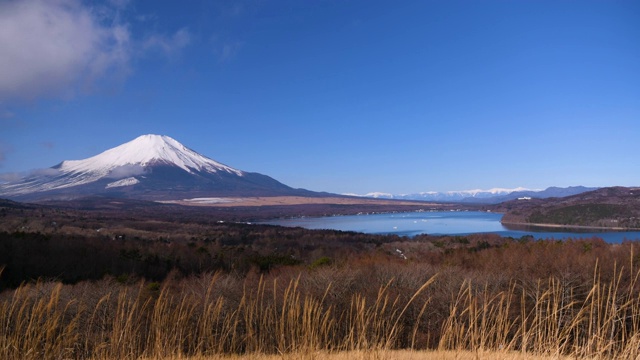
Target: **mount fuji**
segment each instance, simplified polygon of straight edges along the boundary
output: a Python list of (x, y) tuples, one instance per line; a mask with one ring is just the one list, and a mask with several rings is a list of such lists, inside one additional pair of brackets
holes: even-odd
[(0, 197), (21, 201), (64, 200), (93, 195), (100, 195), (148, 200), (179, 200), (187, 198), (222, 196), (320, 196), (320, 194), (302, 189), (294, 189), (266, 175), (238, 170), (197, 153), (170, 137), (158, 135), (143, 135), (131, 141), (86, 159), (65, 161), (50, 168), (36, 171), (18, 180), (0, 185)]

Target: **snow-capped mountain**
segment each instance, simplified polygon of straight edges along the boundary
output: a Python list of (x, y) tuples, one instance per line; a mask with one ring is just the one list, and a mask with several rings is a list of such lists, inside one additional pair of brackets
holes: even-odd
[(376, 192), (363, 195), (358, 195), (365, 197), (391, 199), (414, 200), (440, 202), (488, 203), (498, 203), (519, 198), (525, 198), (529, 197), (534, 198), (564, 197), (578, 194), (583, 192), (595, 190), (597, 188), (592, 188), (579, 186), (565, 188), (551, 187), (544, 189), (529, 189), (521, 187), (511, 189), (503, 188), (495, 188), (487, 190), (476, 189), (470, 190), (439, 192), (425, 192), (410, 194), (397, 195), (386, 193)]
[(59, 166), (59, 170), (64, 172), (87, 173), (102, 177), (123, 166), (144, 166), (156, 164), (167, 164), (178, 167), (190, 173), (198, 171), (216, 172), (222, 171), (242, 176), (243, 172), (227, 166), (201, 155), (168, 136), (156, 135), (143, 135), (133, 140), (85, 160), (64, 161)]
[(519, 191), (540, 191), (519, 187), (514, 189), (496, 188), (485, 190), (478, 189), (472, 190), (451, 191), (443, 192), (436, 192), (432, 191), (409, 194), (402, 194), (398, 195), (394, 194), (379, 192), (368, 193), (364, 195), (355, 195), (358, 196), (377, 198), (394, 199), (415, 200), (438, 201), (459, 201), (468, 198), (486, 198), (504, 195)]
[(0, 197), (21, 200), (35, 200), (69, 198), (101, 194), (153, 200), (176, 200), (193, 197), (214, 196), (243, 196), (308, 195), (315, 194), (305, 190), (291, 188), (265, 175), (238, 170), (204, 156), (190, 149), (168, 136), (154, 135), (143, 135), (131, 141), (86, 159), (66, 161), (47, 169), (37, 171), (17, 181), (0, 185)]

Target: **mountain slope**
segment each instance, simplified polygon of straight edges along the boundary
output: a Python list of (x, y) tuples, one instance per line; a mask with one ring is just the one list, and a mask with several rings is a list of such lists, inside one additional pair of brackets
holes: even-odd
[(143, 135), (129, 142), (116, 147), (88, 159), (71, 161), (64, 161), (55, 168), (65, 173), (74, 173), (91, 174), (94, 178), (83, 179), (84, 183), (115, 173), (119, 175), (130, 171), (135, 173), (137, 167), (163, 164), (177, 167), (189, 173), (198, 172), (216, 172), (221, 171), (242, 176), (243, 172), (232, 168), (205, 157), (186, 147), (168, 136), (150, 135)]
[(176, 200), (195, 197), (218, 196), (281, 196), (285, 195), (314, 196), (318, 194), (305, 190), (292, 188), (265, 175), (238, 170), (201, 155), (168, 136), (152, 135), (143, 135), (129, 142), (103, 152), (95, 156), (81, 160), (65, 161), (51, 168), (37, 171), (26, 177), (17, 181), (0, 185), (0, 197), (23, 201), (31, 201), (57, 199), (68, 199), (91, 195), (103, 195), (150, 200)]

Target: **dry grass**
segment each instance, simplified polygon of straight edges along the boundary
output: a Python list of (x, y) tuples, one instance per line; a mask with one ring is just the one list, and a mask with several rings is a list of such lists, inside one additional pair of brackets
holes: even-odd
[[(465, 359), (474, 360), (482, 359), (489, 360), (549, 360), (553, 359), (560, 360), (568, 360), (573, 358), (564, 356), (558, 357), (546, 356), (509, 352), (481, 352), (459, 351), (424, 351), (402, 350), (378, 350), (374, 351), (359, 351), (325, 352), (302, 353), (280, 354), (273, 355), (263, 354), (231, 355), (220, 355), (188, 358), (188, 360), (302, 360), (467, 360)], [(165, 359), (168, 360), (178, 360), (179, 358)]]
[[(552, 356), (568, 355), (579, 358), (600, 358), (635, 359), (640, 356), (640, 301), (637, 290), (639, 272), (633, 272), (633, 261), (630, 272), (616, 271), (611, 282), (601, 282), (596, 268), (593, 285), (584, 296), (575, 292), (577, 289), (556, 278), (550, 278), (545, 286), (539, 282), (534, 289), (519, 288), (514, 285), (510, 291), (490, 297), (487, 291), (476, 291), (469, 282), (464, 286), (453, 304), (440, 341), (440, 349), (496, 350), (519, 351)], [(621, 285), (624, 277), (628, 282), (623, 290)]]
[(284, 282), (260, 279), (254, 283), (245, 282), (243, 291), (234, 293), (220, 274), (200, 278), (189, 283), (191, 287), (177, 289), (172, 281), (118, 287), (95, 284), (81, 290), (97, 292), (81, 299), (66, 296), (62, 284), (47, 282), (24, 285), (11, 293), (5, 292), (0, 300), (0, 359), (256, 359), (513, 359), (554, 358), (635, 359), (640, 357), (640, 303), (638, 277), (640, 273), (633, 268), (635, 259), (632, 253), (629, 269), (617, 269), (609, 280), (602, 280), (597, 266), (591, 286), (587, 287), (555, 277), (533, 284), (518, 284), (515, 280), (507, 290), (495, 291), (469, 280), (452, 296), (448, 313), (443, 317), (437, 337), (439, 344), (436, 352), (410, 351), (426, 347), (423, 334), (419, 336), (420, 323), (432, 305), (426, 291), (435, 282), (433, 277), (417, 288), (411, 296), (401, 296), (391, 291), (391, 281), (380, 287), (375, 298), (354, 291), (342, 306), (329, 298), (333, 285), (329, 285), (321, 295), (301, 291), (300, 278)]

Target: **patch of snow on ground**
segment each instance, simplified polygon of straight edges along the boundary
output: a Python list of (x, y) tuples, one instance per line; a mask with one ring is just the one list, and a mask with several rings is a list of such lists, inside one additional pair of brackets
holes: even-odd
[(209, 204), (226, 203), (230, 203), (239, 201), (239, 199), (231, 198), (193, 198), (191, 199), (184, 199), (183, 201), (188, 203), (201, 204)]

